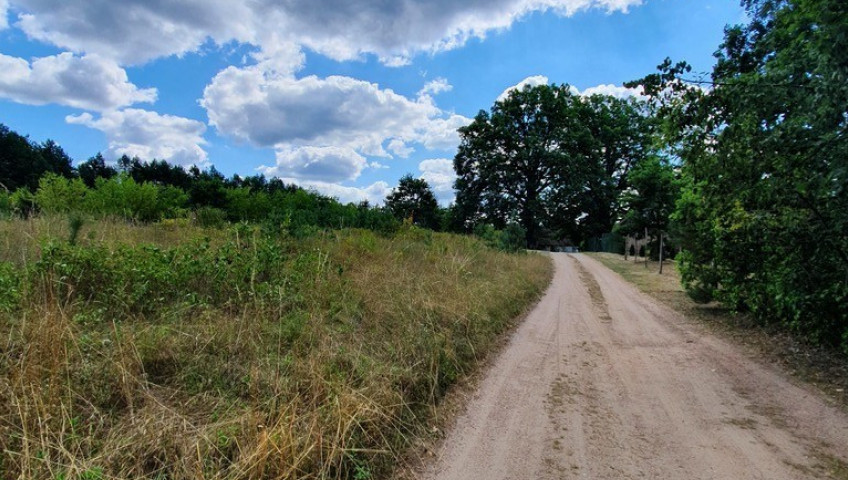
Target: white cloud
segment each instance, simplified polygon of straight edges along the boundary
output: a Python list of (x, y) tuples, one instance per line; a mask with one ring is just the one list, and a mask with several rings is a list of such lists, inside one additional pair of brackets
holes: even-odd
[(324, 195), (334, 197), (343, 203), (356, 203), (366, 200), (371, 204), (376, 205), (384, 203), (385, 198), (392, 190), (388, 183), (382, 181), (378, 181), (366, 187), (359, 187), (345, 186), (333, 183), (300, 180), (295, 178), (281, 178), (285, 183), (293, 183), (305, 188), (314, 190)]
[(276, 165), (272, 167), (263, 166), (258, 169), (267, 176), (290, 177), (305, 180), (328, 182), (340, 182), (348, 180), (355, 180), (368, 165), (366, 159), (351, 149), (336, 147), (300, 147), (280, 150), (276, 152)]
[(536, 75), (527, 77), (516, 84), (507, 88), (495, 99), (500, 102), (506, 99), (512, 91), (518, 90), (519, 91), (523, 90), (526, 86), (533, 87), (541, 85), (547, 85), (549, 81), (548, 77), (541, 75)]
[(389, 142), (386, 148), (392, 153), (397, 156), (402, 158), (406, 158), (416, 150), (408, 145), (403, 139), (399, 138), (392, 138)]
[(640, 89), (632, 89), (622, 86), (618, 86), (611, 84), (602, 84), (596, 86), (587, 88), (581, 92), (578, 93), (583, 96), (589, 96), (597, 94), (612, 96), (621, 99), (625, 99), (633, 97), (639, 98), (643, 95)]
[(422, 179), (426, 180), (441, 203), (446, 204), (453, 200), (455, 193), (453, 189), (453, 185), (456, 178), (455, 172), (453, 168), (453, 160), (441, 158), (439, 159), (430, 159), (420, 162), (419, 167)]
[(0, 30), (4, 30), (4, 29), (8, 28), (8, 0), (0, 0)]
[(157, 97), (157, 90), (153, 88), (140, 89), (128, 81), (126, 71), (113, 62), (96, 55), (88, 55), (80, 57), (67, 52), (62, 54), (34, 59), (31, 63), (24, 59), (0, 54), (0, 70), (3, 74), (0, 78), (0, 96), (21, 103), (39, 105), (54, 103), (89, 110), (107, 110), (142, 102), (154, 102)]
[[(282, 152), (290, 152), (303, 147), (342, 148), (362, 156), (405, 157), (415, 151), (414, 145), (419, 144), (429, 149), (451, 149), (459, 144), (457, 127), (471, 123), (469, 118), (441, 111), (428, 95), (410, 99), (373, 83), (342, 76), (296, 78), (270, 70), (265, 62), (247, 67), (229, 67), (218, 74), (206, 88), (200, 103), (207, 110), (210, 124), (223, 134), (261, 147), (273, 147)], [(293, 172), (303, 171), (287, 160), (286, 169)], [(305, 169), (306, 157), (287, 157), (300, 160)]]
[[(612, 84), (603, 84), (580, 90), (572, 85), (569, 90), (574, 94), (588, 97), (596, 94), (612, 96), (621, 99), (625, 99), (633, 97), (638, 98), (642, 97), (642, 93), (640, 89), (631, 89), (623, 86), (619, 86)], [(541, 75), (536, 75), (525, 78), (517, 84), (507, 88), (498, 96), (497, 101), (503, 101), (508, 97), (509, 93), (515, 90), (521, 90), (526, 86), (532, 87), (549, 84), (548, 77)]]
[(440, 118), (431, 119), (426, 128), (424, 134), (420, 139), (421, 143), (428, 149), (447, 150), (455, 149), (459, 144), (458, 128), (466, 126), (472, 122), (472, 119), (456, 114), (450, 114)]
[(104, 112), (98, 120), (88, 113), (66, 116), (67, 123), (82, 125), (102, 131), (106, 135), (108, 142), (107, 158), (115, 159), (125, 154), (131, 157), (136, 156), (145, 160), (158, 159), (185, 166), (196, 164), (202, 166), (207, 162), (207, 154), (200, 145), (206, 144), (202, 136), (206, 128), (203, 123), (190, 119), (138, 109), (125, 109), (125, 110)]
[(629, 7), (641, 4), (642, 0), (434, 0), (411, 0), (391, 2), (376, 2), (369, 0), (259, 0), (251, 2), (236, 2), (229, 0), (185, 0), (178, 2), (139, 0), (63, 0), (10, 0), (21, 13), (17, 25), (32, 38), (77, 52), (98, 53), (128, 63), (140, 63), (159, 57), (195, 51), (210, 39), (220, 45), (233, 40), (269, 49), (273, 32), (282, 32), (277, 40), (292, 41), (336, 60), (356, 59), (365, 53), (373, 53), (387, 65), (405, 65), (416, 53), (443, 51), (459, 47), (471, 38), (483, 38), (490, 32), (505, 29), (532, 12), (549, 11), (562, 16), (570, 16), (580, 11), (593, 8), (626, 12)]
[(443, 92), (447, 92), (452, 90), (453, 86), (449, 84), (445, 78), (439, 77), (427, 83), (418, 93), (419, 96), (429, 95), (430, 96), (436, 95)]
[(250, 29), (258, 15), (241, 2), (225, 0), (189, 0), (174, 2), (139, 0), (114, 1), (108, 0), (10, 0), (21, 11), (17, 25), (31, 38), (76, 52), (97, 53), (117, 60), (124, 64), (142, 63), (152, 59), (195, 51), (210, 38), (222, 44), (230, 40), (249, 41), (254, 37)]

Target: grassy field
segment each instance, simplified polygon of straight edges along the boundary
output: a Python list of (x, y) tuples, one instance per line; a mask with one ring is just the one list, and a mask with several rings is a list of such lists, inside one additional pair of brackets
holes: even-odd
[(658, 274), (658, 262), (652, 261), (646, 266), (643, 258), (636, 262), (631, 258), (627, 261), (620, 255), (605, 253), (588, 253), (593, 257), (648, 294), (689, 318), (707, 326), (710, 330), (750, 349), (753, 355), (763, 358), (769, 363), (782, 365), (791, 374), (818, 387), (834, 403), (848, 410), (848, 358), (843, 354), (816, 345), (777, 329), (760, 326), (749, 316), (732, 312), (718, 303), (696, 304), (684, 291), (674, 262), (665, 262), (663, 275)]
[(239, 225), (225, 229), (201, 229), (184, 222), (135, 226), (119, 221), (70, 222), (62, 217), (0, 221), (0, 478), (65, 480), (136, 479), (194, 479), (381, 478), (423, 431), (447, 388), (481, 360), (516, 317), (539, 296), (551, 277), (550, 259), (534, 254), (508, 254), (494, 251), (473, 239), (408, 228), (389, 238), (358, 229), (317, 234), (303, 239), (271, 234), (251, 225)]

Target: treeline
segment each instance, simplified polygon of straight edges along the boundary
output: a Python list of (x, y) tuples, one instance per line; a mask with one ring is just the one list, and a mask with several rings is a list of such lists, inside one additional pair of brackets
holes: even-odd
[(496, 229), (487, 223), (469, 225), (462, 222), (455, 206), (441, 207), (428, 183), (409, 174), (400, 179), (399, 186), (386, 197), (384, 206), (371, 205), (367, 202), (343, 204), (336, 199), (272, 178), (257, 175), (245, 177), (237, 175), (227, 178), (212, 166), (204, 171), (195, 166), (185, 169), (162, 160), (147, 161), (123, 156), (113, 165), (108, 164), (100, 153), (74, 167), (71, 158), (53, 141), (36, 143), (0, 124), (0, 215), (30, 216), (42, 212), (75, 215), (111, 216), (139, 222), (150, 222), (166, 219), (189, 218), (203, 226), (220, 226), (228, 222), (245, 222), (260, 223), (273, 230), (283, 230), (296, 235), (305, 235), (321, 229), (362, 228), (388, 234), (394, 232), (405, 222), (420, 228), (453, 233), (475, 233), (493, 248), (514, 251), (524, 248), (524, 231), (516, 225)]
[(108, 165), (100, 153), (74, 168), (70, 158), (55, 142), (35, 143), (0, 124), (0, 214), (28, 216), (38, 212), (55, 213), (80, 213), (123, 217), (135, 221), (148, 222), (162, 219), (191, 217), (202, 225), (211, 226), (240, 221), (262, 222), (297, 233), (304, 233), (316, 228), (363, 228), (383, 232), (393, 232), (400, 224), (390, 210), (372, 206), (365, 202), (358, 204), (343, 204), (336, 200), (274, 178), (269, 180), (260, 175), (243, 178), (237, 175), (227, 178), (213, 167), (203, 171), (195, 166), (187, 170), (160, 160), (146, 162), (136, 158), (121, 157), (115, 166)]

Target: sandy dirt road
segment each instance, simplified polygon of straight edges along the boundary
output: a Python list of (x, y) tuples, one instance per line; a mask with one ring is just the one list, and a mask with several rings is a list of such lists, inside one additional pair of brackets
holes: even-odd
[(848, 463), (848, 417), (811, 389), (794, 383), (776, 368), (755, 362), (736, 347), (721, 340), (642, 293), (596, 261), (583, 255), (553, 254), (556, 270), (552, 285), (488, 371), (432, 461), (420, 474), (420, 478), (446, 480), (547, 479), (804, 479), (848, 474), (834, 471), (835, 459)]

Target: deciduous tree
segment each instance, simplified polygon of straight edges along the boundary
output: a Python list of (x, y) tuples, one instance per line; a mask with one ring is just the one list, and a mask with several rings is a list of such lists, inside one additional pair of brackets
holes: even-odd
[(397, 219), (402, 220), (411, 218), (415, 225), (435, 230), (439, 230), (441, 221), (437, 200), (426, 180), (414, 178), (410, 173), (400, 179), (399, 184), (386, 198), (385, 205)]

